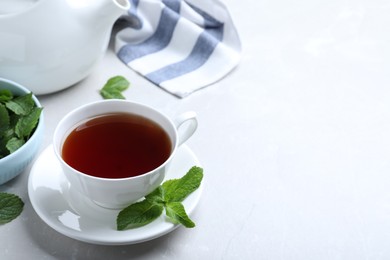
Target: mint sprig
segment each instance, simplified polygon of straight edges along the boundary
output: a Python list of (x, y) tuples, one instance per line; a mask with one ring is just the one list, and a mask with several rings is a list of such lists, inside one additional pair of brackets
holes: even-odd
[(31, 92), (27, 94), (15, 97), (12, 92), (6, 89), (0, 89), (0, 159), (14, 152), (22, 146), (30, 137), (33, 133), (38, 123), (40, 115), (42, 111), (42, 107), (37, 107), (33, 99), (33, 96)]
[(130, 85), (129, 81), (125, 78), (122, 76), (116, 76), (109, 79), (100, 91), (100, 95), (105, 99), (125, 99), (125, 98), (122, 94), (122, 92), (126, 90)]
[(194, 165), (181, 179), (174, 179), (166, 181), (152, 192), (146, 196), (142, 201), (132, 204), (119, 212), (117, 219), (117, 230), (124, 230), (143, 226), (152, 222), (160, 216), (163, 212), (165, 208), (167, 218), (174, 224), (181, 224), (187, 228), (191, 228), (195, 227), (195, 223), (188, 216), (182, 203), (184, 199), (199, 187), (203, 178), (203, 169)]
[(24, 204), (22, 200), (16, 195), (8, 193), (2, 192), (0, 192), (0, 224), (4, 224), (9, 222), (13, 220), (20, 215), (23, 210)]

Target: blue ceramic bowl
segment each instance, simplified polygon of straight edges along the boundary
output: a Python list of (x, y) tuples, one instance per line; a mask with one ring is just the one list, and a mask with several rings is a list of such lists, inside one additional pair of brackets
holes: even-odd
[[(43, 141), (44, 133), (44, 117), (42, 112), (37, 126), (33, 134), (25, 144), (17, 150), (4, 158), (0, 159), (0, 185), (10, 180), (18, 175), (23, 172), (35, 157)], [(31, 91), (17, 83), (6, 79), (0, 78), (0, 89), (8, 89), (16, 96), (26, 94), (31, 92)], [(34, 101), (39, 108), (41, 105), (37, 98), (33, 95)]]

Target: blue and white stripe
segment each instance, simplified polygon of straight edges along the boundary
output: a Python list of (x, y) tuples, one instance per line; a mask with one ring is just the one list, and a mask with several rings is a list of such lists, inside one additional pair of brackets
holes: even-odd
[(175, 0), (130, 0), (131, 7), (126, 18), (129, 22), (130, 26), (120, 31), (116, 36), (116, 51), (120, 59), (130, 67), (157, 85), (169, 92), (179, 97), (185, 97), (194, 91), (214, 83), (230, 72), (239, 63), (241, 48), (239, 38), (226, 7), (217, 0), (195, 0), (191, 1)]

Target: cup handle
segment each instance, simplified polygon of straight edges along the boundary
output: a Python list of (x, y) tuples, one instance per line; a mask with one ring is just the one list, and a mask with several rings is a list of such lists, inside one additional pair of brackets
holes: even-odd
[(198, 124), (197, 117), (195, 112), (190, 111), (184, 113), (180, 115), (175, 119), (175, 123), (178, 134), (178, 146), (182, 145), (185, 142), (193, 135), (197, 128)]

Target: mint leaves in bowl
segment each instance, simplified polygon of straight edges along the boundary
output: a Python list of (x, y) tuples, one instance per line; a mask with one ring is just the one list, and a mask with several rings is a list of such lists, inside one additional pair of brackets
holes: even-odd
[(6, 79), (0, 78), (0, 184), (7, 182), (21, 173), (30, 163), (33, 160), (39, 149), (43, 139), (44, 126), (42, 108), (40, 103), (36, 97), (29, 90), (17, 83)]

